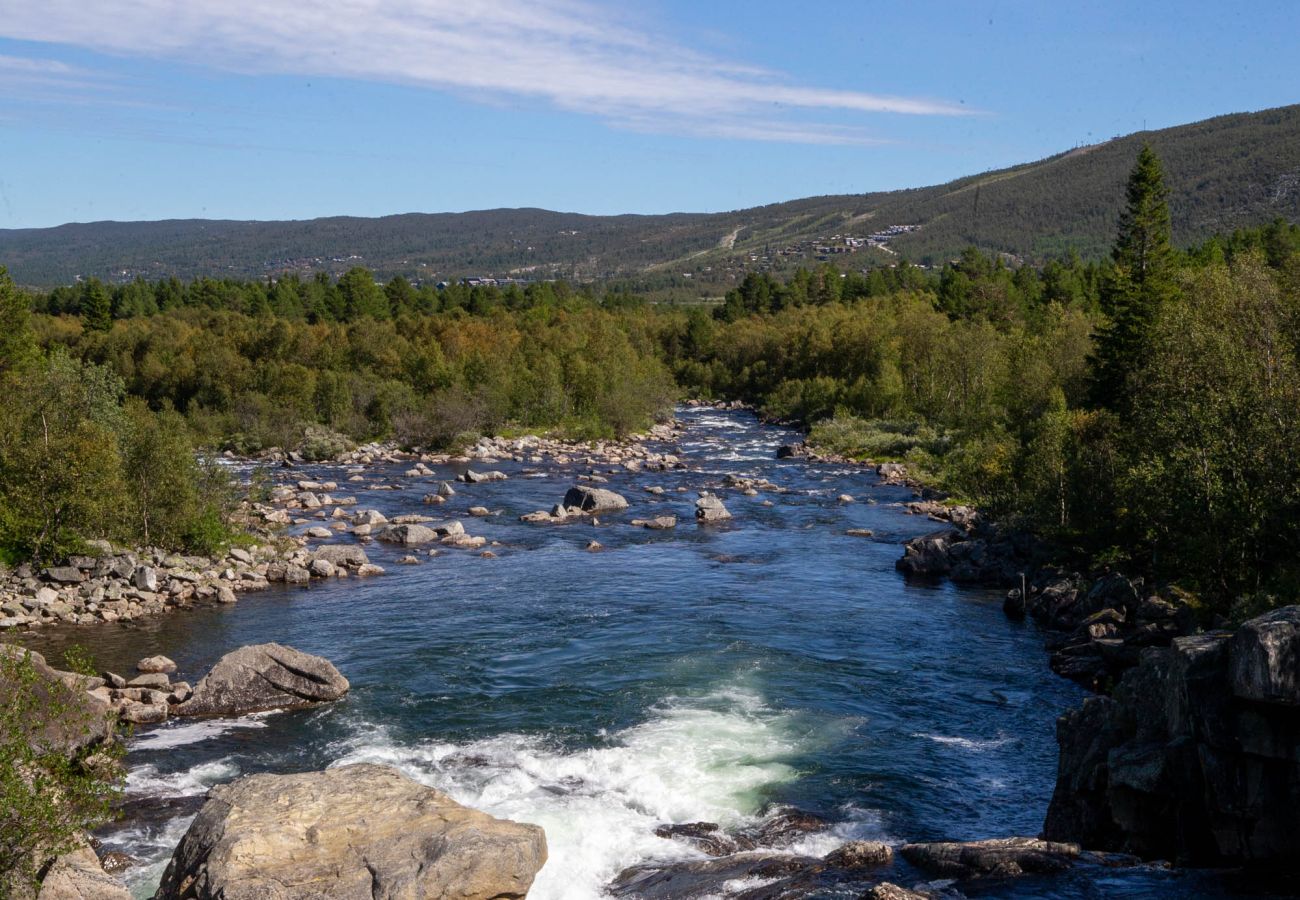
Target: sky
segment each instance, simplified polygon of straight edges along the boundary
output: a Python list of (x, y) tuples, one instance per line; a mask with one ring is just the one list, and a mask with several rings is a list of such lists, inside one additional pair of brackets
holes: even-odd
[(700, 0), (310, 0), (0, 0), (0, 228), (46, 227), (73, 221), (185, 218), (286, 219), (529, 206), (597, 214), (730, 210), (814, 195), (916, 187), (1030, 160), (1122, 134), (1299, 102), (1300, 2), (1121, 2), (989, 0), (983, 2)]

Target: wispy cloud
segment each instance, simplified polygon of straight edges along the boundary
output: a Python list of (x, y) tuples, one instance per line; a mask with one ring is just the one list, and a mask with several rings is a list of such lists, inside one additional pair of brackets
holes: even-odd
[[(23, 40), (74, 45), (115, 54), (176, 60), (245, 73), (275, 73), (354, 78), (448, 90), (467, 95), (544, 102), (566, 111), (596, 116), (618, 128), (742, 139), (825, 144), (867, 144), (879, 141), (861, 128), (808, 120), (833, 114), (963, 115), (969, 111), (951, 102), (800, 84), (783, 74), (693, 51), (664, 34), (650, 33), (585, 0), (318, 0), (306, 4), (291, 0), (106, 0), (89, 4), (81, 0), (0, 0), (0, 35)], [(0, 62), (0, 81), (12, 75)]]

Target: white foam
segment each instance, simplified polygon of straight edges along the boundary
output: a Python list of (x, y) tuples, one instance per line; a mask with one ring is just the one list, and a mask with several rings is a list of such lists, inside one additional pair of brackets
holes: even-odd
[(927, 739), (940, 744), (974, 752), (981, 752), (1001, 746), (1007, 743), (1010, 738), (1002, 737), (991, 739), (974, 739), (957, 736), (949, 736), (921, 733), (913, 733), (912, 737)]
[(713, 821), (730, 828), (755, 822), (767, 789), (794, 779), (798, 772), (787, 762), (817, 741), (816, 735), (798, 725), (790, 714), (770, 710), (752, 693), (734, 690), (691, 702), (672, 700), (657, 707), (645, 722), (610, 736), (603, 746), (569, 752), (536, 736), (507, 735), (461, 745), (435, 743), (401, 747), (373, 728), (358, 738), (336, 764), (372, 762), (396, 766), (420, 781), (446, 791), (459, 802), (497, 816), (541, 825), (546, 830), (549, 858), (530, 892), (531, 900), (594, 900), (603, 896), (603, 888), (623, 867), (648, 861), (696, 858), (702, 854), (683, 843), (654, 836), (654, 826), (669, 822)]
[(250, 715), (228, 720), (207, 720), (184, 722), (172, 722), (141, 734), (130, 742), (130, 749), (150, 751), (168, 749), (204, 741), (236, 729), (266, 728), (265, 718), (272, 713), (256, 713)]
[(238, 767), (227, 758), (200, 764), (188, 770), (164, 774), (160, 774), (156, 766), (150, 764), (134, 768), (128, 771), (125, 785), (127, 797), (182, 797), (203, 794), (213, 785), (229, 780), (239, 773)]

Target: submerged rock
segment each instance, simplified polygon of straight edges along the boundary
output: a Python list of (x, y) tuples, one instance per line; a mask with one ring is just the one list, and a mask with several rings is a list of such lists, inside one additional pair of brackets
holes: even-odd
[(176, 848), (154, 900), (228, 900), (262, 898), (281, 900), (347, 900), (369, 898), (456, 898), (460, 900), (506, 900), (525, 897), (546, 856), (545, 834), (536, 826), (501, 820), (462, 806), (440, 791), (418, 784), (390, 767), (364, 764), (293, 775), (254, 775), (213, 789), (208, 800)]
[(1011, 837), (964, 842), (938, 842), (906, 844), (899, 851), (903, 858), (918, 868), (948, 877), (963, 878), (982, 876), (1016, 876), (1027, 873), (1057, 872), (1069, 867), (1079, 857), (1081, 850), (1078, 844), (1054, 842), (1028, 837)]
[(299, 708), (340, 699), (349, 691), (349, 683), (328, 660), (274, 643), (245, 646), (225, 655), (194, 688), (190, 700), (172, 707), (171, 714), (185, 716), (231, 716), (266, 710)]

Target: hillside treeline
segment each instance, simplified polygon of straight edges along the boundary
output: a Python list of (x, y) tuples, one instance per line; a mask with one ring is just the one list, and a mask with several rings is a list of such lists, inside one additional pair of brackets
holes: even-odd
[(275, 445), (327, 456), (345, 442), (387, 437), (411, 445), (448, 446), (475, 434), (520, 428), (589, 436), (615, 435), (642, 428), (684, 394), (749, 400), (771, 418), (804, 424), (817, 444), (859, 457), (904, 460), (928, 481), (1007, 520), (1020, 522), (1085, 558), (1111, 560), (1192, 586), (1216, 604), (1258, 605), (1289, 589), (1300, 545), (1300, 460), (1291, 437), (1299, 432), (1300, 230), (1280, 221), (1177, 252), (1170, 242), (1169, 214), (1159, 161), (1146, 152), (1132, 176), (1112, 258), (1086, 264), (1075, 255), (1040, 267), (1016, 266), (970, 249), (938, 272), (905, 265), (847, 274), (827, 265), (780, 280), (752, 273), (714, 308), (654, 306), (625, 291), (601, 294), (556, 282), (521, 287), (413, 286), (400, 277), (381, 284), (362, 267), (334, 279), (140, 281), (111, 288), (94, 280), (29, 297), (41, 365), (77, 365), (112, 377), (141, 408), (184, 424), (203, 444), (251, 451)]

